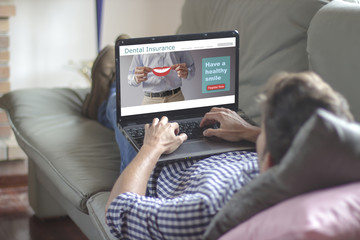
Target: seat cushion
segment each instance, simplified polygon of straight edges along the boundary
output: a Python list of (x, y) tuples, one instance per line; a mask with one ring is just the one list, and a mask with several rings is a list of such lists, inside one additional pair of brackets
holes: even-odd
[(270, 77), (279, 71), (289, 71), (293, 72), (303, 71), (308, 69), (308, 58), (306, 50), (307, 38), (307, 32), (311, 20), (318, 10), (330, 1), (327, 0), (248, 0), (199, 0), (195, 1), (191, 0), (187, 0), (182, 10), (182, 23), (176, 32), (181, 33), (190, 33), (218, 31), (235, 29), (239, 31), (240, 37), (240, 46), (239, 53), (240, 57), (239, 70), (239, 107), (250, 117), (259, 124), (260, 122), (260, 108), (256, 100), (257, 95)]
[(89, 197), (100, 191), (109, 191), (119, 174), (120, 156), (113, 131), (102, 126), (96, 121), (81, 116), (81, 109), (84, 97), (89, 89), (75, 90), (63, 88), (64, 89), (30, 89), (14, 91), (4, 95), (0, 100), (0, 107), (5, 109), (9, 113), (10, 123), (15, 133), (16, 138), (20, 146), (29, 157), (56, 187), (55, 191), (58, 191), (81, 211), (87, 212), (86, 203)]
[(94, 224), (99, 230), (102, 236), (102, 239), (117, 239), (111, 234), (110, 230), (105, 221), (105, 207), (110, 194), (109, 192), (102, 192), (93, 196), (88, 200), (87, 204), (89, 212), (90, 217)]

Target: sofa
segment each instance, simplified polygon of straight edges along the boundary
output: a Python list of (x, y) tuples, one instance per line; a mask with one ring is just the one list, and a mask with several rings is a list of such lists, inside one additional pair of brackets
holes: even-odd
[[(239, 96), (240, 101), (239, 108), (243, 111), (256, 123), (260, 124), (260, 109), (256, 97), (270, 76), (280, 71), (296, 72), (310, 70), (316, 72), (347, 98), (356, 121), (360, 121), (360, 110), (358, 96), (360, 69), (360, 49), (357, 44), (360, 34), (360, 6), (356, 0), (347, 2), (339, 0), (271, 0), (186, 0), (183, 7), (181, 24), (177, 30), (178, 34), (238, 29), (240, 36)], [(105, 223), (105, 205), (112, 187), (119, 174), (120, 154), (112, 131), (93, 120), (84, 117), (81, 113), (82, 104), (89, 89), (76, 89), (64, 88), (44, 89), (38, 88), (18, 90), (3, 95), (0, 100), (0, 105), (8, 114), (10, 123), (19, 145), (28, 156), (29, 180), (29, 202), (36, 215), (41, 218), (50, 218), (68, 215), (79, 227), (89, 239), (114, 239)], [(231, 228), (219, 233), (229, 232), (222, 239), (262, 239), (360, 239), (360, 233), (355, 229), (360, 229), (359, 184), (353, 180), (329, 186), (325, 189), (312, 189), (310, 193), (300, 193), (289, 199), (284, 199), (270, 208), (266, 207), (259, 212), (254, 212), (242, 219), (241, 224), (232, 223)], [(315, 217), (311, 208), (299, 208), (299, 211), (288, 211), (309, 200), (313, 209), (324, 207), (319, 199), (335, 199), (327, 205), (337, 204), (343, 206), (345, 193), (355, 193), (349, 213), (355, 216), (350, 224), (341, 217), (342, 212), (335, 213), (343, 227), (350, 226), (339, 234), (333, 229), (337, 224), (324, 225), (320, 220), (313, 225), (309, 235), (306, 219)], [(313, 229), (321, 229), (322, 232), (335, 234), (321, 235)], [(294, 218), (300, 214), (303, 214), (301, 218)]]

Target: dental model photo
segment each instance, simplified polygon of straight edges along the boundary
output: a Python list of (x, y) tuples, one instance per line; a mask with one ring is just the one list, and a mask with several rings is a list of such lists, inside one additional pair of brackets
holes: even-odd
[(171, 69), (171, 67), (167, 67), (168, 66), (164, 67), (156, 67), (152, 69), (152, 71), (155, 75), (160, 77), (162, 76), (166, 76), (168, 73), (169, 75), (169, 73)]

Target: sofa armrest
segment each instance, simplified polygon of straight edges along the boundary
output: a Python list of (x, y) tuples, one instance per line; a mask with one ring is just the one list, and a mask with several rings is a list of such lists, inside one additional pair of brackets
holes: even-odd
[(0, 107), (8, 112), (10, 124), (14, 132), (19, 145), (34, 163), (47, 181), (41, 181), (46, 189), (58, 193), (66, 199), (75, 207), (82, 212), (87, 213), (86, 201), (93, 195), (99, 192), (110, 191), (119, 174), (120, 155), (113, 131), (104, 127), (96, 121), (84, 117), (81, 113), (81, 109), (84, 97), (88, 90), (75, 90), (67, 88), (56, 88), (54, 89), (26, 89), (13, 91), (4, 95), (0, 98)]
[(338, 0), (335, 0), (330, 3), (319, 10), (312, 20), (308, 32), (308, 42), (307, 49), (309, 57), (309, 61), (310, 69), (316, 72), (335, 89), (347, 98), (348, 102), (356, 120), (360, 122), (360, 108), (357, 106), (359, 101), (358, 92), (360, 88), (360, 50), (359, 46), (360, 30), (360, 4), (346, 2)]

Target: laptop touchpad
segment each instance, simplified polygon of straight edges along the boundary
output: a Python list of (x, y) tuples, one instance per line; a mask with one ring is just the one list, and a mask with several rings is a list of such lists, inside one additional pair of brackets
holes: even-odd
[(203, 141), (190, 141), (188, 142), (184, 142), (179, 148), (176, 152), (179, 153), (187, 152), (186, 153), (196, 152), (210, 150), (213, 148), (208, 144)]

